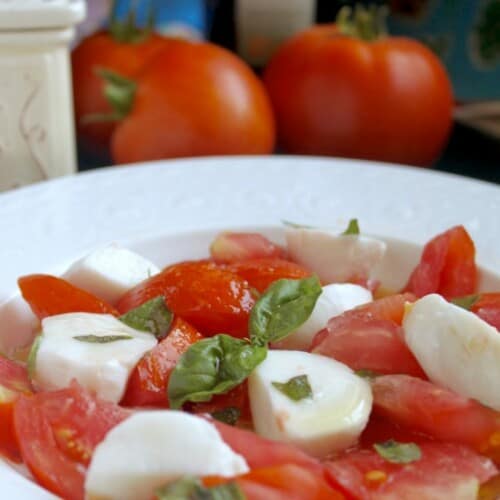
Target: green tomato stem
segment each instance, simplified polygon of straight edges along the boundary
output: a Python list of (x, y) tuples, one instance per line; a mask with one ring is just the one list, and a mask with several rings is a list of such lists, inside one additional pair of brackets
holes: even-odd
[(348, 6), (342, 7), (338, 13), (336, 19), (336, 24), (343, 35), (359, 38), (366, 41), (374, 41), (388, 35), (386, 20), (388, 14), (388, 10), (386, 6), (381, 6), (371, 5), (367, 7), (356, 3), (354, 9)]

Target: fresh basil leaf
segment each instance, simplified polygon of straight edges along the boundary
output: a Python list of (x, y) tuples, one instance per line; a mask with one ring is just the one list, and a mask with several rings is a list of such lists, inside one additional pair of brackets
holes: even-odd
[(371, 379), (375, 378), (380, 375), (380, 374), (374, 371), (367, 369), (360, 369), (355, 371), (356, 375), (357, 375), (363, 378)]
[(217, 420), (225, 423), (229, 425), (235, 425), (240, 417), (241, 413), (240, 409), (236, 407), (229, 407), (219, 410), (215, 411), (211, 413), (212, 417)]
[(233, 481), (212, 487), (205, 487), (199, 479), (191, 477), (185, 477), (169, 484), (156, 490), (155, 495), (155, 500), (245, 500), (246, 497), (237, 483)]
[(294, 401), (299, 401), (303, 399), (310, 398), (313, 396), (312, 388), (309, 383), (307, 375), (300, 375), (292, 378), (284, 383), (276, 382), (272, 382), (272, 384), (275, 388)]
[(100, 344), (104, 344), (124, 340), (130, 340), (134, 338), (129, 335), (107, 335), (103, 336), (91, 335), (79, 335), (72, 338), (74, 339), (83, 342)]
[(257, 345), (266, 345), (271, 342), (279, 341), (294, 331), (308, 319), (312, 312), (318, 298), (322, 291), (321, 284), (316, 276), (298, 280), (282, 279), (273, 283), (260, 298), (253, 307), (250, 315), (249, 324), (251, 342)]
[(404, 464), (410, 463), (420, 459), (422, 455), (421, 451), (418, 445), (414, 443), (400, 443), (394, 440), (390, 440), (383, 443), (374, 444), (373, 446), (379, 455), (389, 462), (393, 463)]
[(351, 219), (348, 224), (348, 226), (344, 232), (340, 234), (342, 235), (359, 235), (360, 231), (358, 221), (357, 219)]
[(479, 300), (480, 296), (480, 294), (473, 294), (471, 295), (464, 296), (462, 297), (458, 297), (451, 300), (451, 303), (463, 308), (463, 309), (470, 310), (475, 303)]
[(27, 369), (29, 377), (32, 381), (35, 375), (36, 361), (37, 354), (42, 340), (42, 333), (35, 337), (30, 350), (27, 361)]
[(192, 345), (188, 349), (180, 358), (170, 376), (167, 391), (171, 409), (179, 409), (186, 401), (197, 402), (209, 401), (213, 395), (225, 393), (245, 380), (248, 376), (267, 356), (267, 347), (254, 345), (244, 340), (238, 339), (225, 334), (220, 334), (213, 337), (201, 340)]
[(296, 223), (286, 220), (281, 220), (282, 224), (288, 227), (290, 227), (296, 229), (316, 229), (314, 226), (301, 224)]
[(165, 304), (165, 300), (163, 296), (158, 296), (131, 310), (119, 318), (125, 324), (135, 329), (152, 333), (156, 337), (160, 340), (166, 337), (169, 331), (173, 318), (173, 313), (169, 310)]

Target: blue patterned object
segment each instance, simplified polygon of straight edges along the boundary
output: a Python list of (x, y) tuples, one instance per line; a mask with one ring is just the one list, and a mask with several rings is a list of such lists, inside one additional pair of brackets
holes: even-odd
[(389, 4), (393, 13), (389, 23), (391, 32), (416, 38), (430, 45), (440, 56), (446, 64), (452, 80), (457, 99), (466, 101), (473, 100), (500, 99), (500, 0), (389, 0)]

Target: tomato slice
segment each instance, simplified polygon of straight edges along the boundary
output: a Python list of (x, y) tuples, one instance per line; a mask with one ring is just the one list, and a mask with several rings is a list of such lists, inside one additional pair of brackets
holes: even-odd
[(456, 226), (430, 240), (425, 246), (419, 263), (413, 271), (406, 286), (406, 291), (412, 292), (419, 297), (432, 293), (438, 293), (447, 298), (451, 298), (471, 294), (475, 292), (477, 285), (477, 268), (475, 262), (475, 245), (463, 226)]
[(425, 374), (415, 358), (404, 342), (401, 326), (391, 318), (401, 321), (405, 302), (408, 297), (401, 295), (381, 299), (346, 312), (329, 320), (327, 327), (316, 335), (313, 341), (312, 352), (331, 357), (347, 365), (355, 370), (368, 370), (383, 374), (402, 373), (425, 378)]
[(345, 453), (342, 457), (327, 464), (327, 474), (332, 483), (357, 499), (365, 500), (422, 499), (455, 499), (476, 498), (478, 486), (496, 474), (497, 470), (493, 463), (464, 446), (448, 443), (432, 443), (420, 442), (419, 446), (422, 454), (421, 458), (409, 464), (397, 464), (389, 462), (383, 458), (373, 449), (352, 450)]
[(108, 431), (128, 416), (129, 412), (115, 404), (95, 398), (74, 382), (69, 388), (58, 391), (39, 393), (32, 396), (21, 396), (14, 405), (14, 428), (24, 462), (41, 485), (60, 496), (77, 500), (84, 498), (84, 489), (85, 469), (90, 461), (94, 449), (104, 438)]
[(193, 344), (204, 337), (197, 330), (188, 323), (177, 316), (172, 323), (169, 334), (141, 359), (131, 374), (122, 403), (127, 406), (147, 406), (147, 405), (168, 407), (167, 388), (170, 375), (181, 355)]
[(466, 398), (424, 380), (404, 375), (388, 375), (375, 378), (372, 382), (372, 386), (374, 401), (373, 412), (405, 427), (419, 431), (441, 440), (465, 444), (494, 459), (496, 463), (500, 463), (500, 413), (486, 407), (471, 399)]
[(247, 500), (341, 500), (345, 497), (326, 482), (321, 474), (317, 474), (293, 464), (288, 464), (279, 466), (257, 469), (235, 479), (229, 478), (204, 478), (204, 486), (213, 486), (235, 480), (242, 490)]
[(16, 462), (21, 462), (21, 458), (16, 438), (14, 432), (13, 412), (14, 404), (21, 394), (31, 394), (32, 390), (26, 368), (23, 366), (0, 355), (0, 452), (9, 459)]
[(40, 319), (50, 316), (67, 313), (76, 312), (100, 313), (117, 315), (117, 311), (113, 307), (102, 300), (60, 278), (48, 275), (38, 274), (26, 276), (19, 278), (18, 282), (23, 298), (27, 301), (35, 315)]
[(253, 432), (235, 427), (213, 420), (211, 420), (221, 435), (224, 441), (237, 453), (241, 454), (246, 460), (251, 469), (264, 468), (287, 464), (293, 464), (311, 470), (316, 473), (320, 474), (322, 470), (322, 466), (319, 462), (291, 444), (269, 440), (259, 436)]
[(500, 330), (500, 293), (484, 293), (479, 295), (478, 300), (474, 302), (470, 310), (476, 314), (486, 322)]
[(312, 273), (298, 264), (279, 258), (258, 258), (235, 263), (229, 266), (228, 269), (248, 281), (252, 287), (262, 293), (275, 281), (279, 279), (299, 279), (311, 276)]
[(210, 255), (217, 263), (228, 263), (244, 261), (249, 259), (266, 258), (284, 258), (286, 254), (285, 250), (280, 246), (275, 244), (259, 233), (223, 232), (216, 237), (210, 246)]
[(161, 273), (146, 280), (125, 294), (120, 300), (117, 307), (120, 312), (124, 313), (159, 295), (163, 295), (170, 310), (183, 318), (205, 335), (212, 335), (220, 333), (226, 333), (239, 337), (247, 336), (249, 313), (255, 303), (250, 286), (244, 279), (221, 267), (212, 262), (202, 261), (193, 261), (175, 264), (164, 269)]

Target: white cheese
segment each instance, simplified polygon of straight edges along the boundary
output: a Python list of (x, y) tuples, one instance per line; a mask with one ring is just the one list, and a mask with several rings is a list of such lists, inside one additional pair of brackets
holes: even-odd
[[(259, 365), (249, 377), (249, 392), (251, 408), (256, 432), (267, 438), (293, 443), (305, 451), (317, 457), (321, 458), (354, 444), (367, 423), (372, 404), (372, 396), (369, 384), (363, 379), (354, 374), (350, 368), (328, 357), (297, 351), (286, 351), (270, 351), (265, 361)], [(273, 386), (273, 382), (286, 383), (292, 378), (305, 374), (312, 389), (312, 396), (295, 402)]]
[(430, 294), (416, 301), (408, 310), (404, 317), (403, 326), (406, 343), (431, 381), (464, 396), (472, 398), (500, 412), (500, 393), (497, 388), (500, 377), (500, 332), (473, 313), (446, 301), (440, 295)]
[[(143, 355), (157, 344), (156, 338), (150, 333), (139, 331), (129, 327), (111, 315), (88, 313), (69, 313), (45, 318), (42, 322), (42, 335), (32, 369), (35, 385), (41, 390), (55, 390), (69, 386), (72, 379), (76, 379), (81, 385), (105, 400), (119, 402), (123, 396), (130, 373)], [(101, 343), (78, 340), (73, 337), (89, 335), (100, 337), (109, 336), (130, 336), (130, 339)]]
[(151, 276), (160, 272), (157, 266), (143, 257), (127, 249), (114, 244), (112, 244), (95, 251), (73, 264), (62, 277), (74, 285), (87, 291), (112, 304), (116, 303), (125, 292)]
[(281, 349), (302, 350), (308, 350), (316, 333), (326, 327), (329, 319), (341, 314), (345, 311), (355, 307), (373, 301), (372, 293), (367, 289), (361, 286), (347, 283), (342, 284), (333, 284), (324, 286), (311, 315), (306, 322), (302, 325), (294, 332), (278, 343), (274, 346)]
[(316, 273), (323, 283), (344, 282), (357, 277), (367, 278), (371, 276), (373, 270), (383, 257), (386, 250), (385, 242), (369, 237), (357, 235), (339, 235), (327, 230), (298, 228), (287, 228), (285, 232), (288, 253), (293, 260)]
[(235, 453), (223, 440), (214, 426), (202, 418), (178, 411), (165, 410), (150, 412), (138, 412), (121, 423), (109, 432), (102, 443), (97, 446), (87, 473), (85, 486), (87, 499), (112, 500), (151, 500), (157, 488), (184, 476), (217, 476), (230, 477), (245, 473), (249, 470), (245, 459), (240, 455)]

